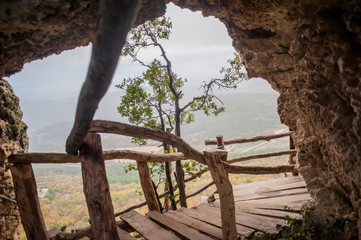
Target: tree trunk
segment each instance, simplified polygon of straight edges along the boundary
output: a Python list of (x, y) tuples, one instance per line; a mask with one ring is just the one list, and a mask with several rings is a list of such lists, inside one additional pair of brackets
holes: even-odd
[[(186, 196), (184, 178), (184, 171), (181, 164), (181, 161), (179, 160), (180, 161), (176, 161), (176, 178), (179, 190), (180, 200), (181, 207), (183, 207), (187, 208)], [(179, 100), (177, 96), (175, 104), (176, 109), (175, 116), (175, 135), (179, 137), (181, 136), (180, 127), (180, 115)]]

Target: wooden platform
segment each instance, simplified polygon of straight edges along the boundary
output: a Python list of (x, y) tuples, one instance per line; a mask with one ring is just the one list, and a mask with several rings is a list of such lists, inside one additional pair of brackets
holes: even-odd
[[(296, 210), (300, 209), (303, 203), (311, 199), (306, 189), (302, 177), (288, 177), (283, 178), (234, 186), (234, 195), (236, 207), (236, 212), (237, 232), (239, 236), (250, 237), (255, 231), (268, 232), (276, 232), (276, 225), (285, 225), (284, 216), (288, 215), (295, 219), (301, 216), (296, 213), (292, 213), (284, 209), (284, 205)], [(129, 224), (142, 236), (146, 239), (222, 239), (221, 218), (219, 206), (219, 200), (216, 195), (216, 201), (212, 204), (203, 204), (193, 208), (189, 209), (182, 208), (176, 211), (171, 211), (164, 214), (154, 211), (149, 212), (146, 217), (134, 211), (129, 212), (120, 216), (122, 220), (126, 221)]]

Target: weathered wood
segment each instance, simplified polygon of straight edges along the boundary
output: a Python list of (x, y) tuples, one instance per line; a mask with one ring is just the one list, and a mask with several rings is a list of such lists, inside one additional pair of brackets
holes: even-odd
[[(137, 204), (131, 206), (121, 211), (114, 214), (114, 217), (117, 217), (121, 215), (131, 211), (132, 210), (139, 208), (140, 208), (147, 205), (147, 203), (148, 202), (145, 201), (141, 202)], [(164, 197), (165, 196), (160, 196), (160, 198)], [(165, 193), (164, 195), (166, 195)]]
[(82, 170), (83, 184), (84, 193), (86, 198), (90, 220), (94, 236), (97, 240), (106, 239), (119, 239), (116, 223), (113, 214), (114, 212), (108, 182), (106, 175), (105, 164), (102, 154), (102, 149), (100, 135), (92, 133), (87, 135), (84, 142), (81, 146), (80, 153), (82, 160), (81, 166)]
[[(260, 141), (262, 140), (269, 141), (272, 139), (285, 137), (288, 136), (289, 136), (293, 133), (291, 132), (287, 132), (285, 133), (272, 135), (262, 136), (258, 136), (250, 138), (237, 139), (229, 140), (224, 141), (224, 145), (237, 144), (242, 143), (246, 143)], [(215, 140), (206, 140), (205, 143), (205, 145), (217, 145), (217, 141)]]
[[(129, 150), (111, 150), (109, 151), (104, 151), (103, 154), (104, 160), (123, 159), (127, 159), (146, 162), (172, 162), (172, 161), (189, 159), (181, 153), (163, 154), (159, 154), (151, 153)], [(75, 163), (80, 163), (81, 159), (79, 155), (76, 156), (62, 153), (21, 153), (19, 154), (14, 154), (9, 157), (9, 162), (14, 163)]]
[(223, 161), (226, 161), (227, 157), (227, 152), (220, 150), (208, 150), (204, 152), (205, 160), (207, 164), (214, 182), (215, 182), (218, 192), (220, 196), (221, 209), (222, 225), (223, 239), (237, 239), (237, 233), (235, 217), (235, 207), (233, 198), (233, 194), (232, 185), (229, 180), (228, 174), (223, 165)]
[[(130, 211), (144, 206), (148, 204), (146, 203), (148, 202), (144, 201), (129, 207), (121, 211), (114, 214), (115, 217), (119, 217), (118, 216)], [(195, 175), (190, 177), (186, 179), (185, 178), (185, 182), (188, 182), (193, 180), (200, 176), (204, 173), (208, 171), (208, 169), (206, 169), (201, 171), (200, 171), (195, 174), (193, 174)], [(171, 193), (170, 192), (169, 190), (159, 195), (159, 199), (163, 198), (167, 195)], [(190, 195), (186, 197), (189, 198), (194, 196), (192, 195), (197, 195), (193, 193), (193, 194)], [(176, 184), (174, 187), (174, 189), (175, 191), (178, 187)]]
[(174, 135), (161, 130), (132, 125), (123, 123), (108, 121), (94, 120), (92, 124), (91, 132), (108, 133), (118, 134), (133, 137), (140, 137), (144, 139), (150, 139), (169, 144), (178, 149), (178, 152), (181, 152), (187, 157), (205, 164), (203, 154), (192, 147), (186, 142), (181, 138)]
[(175, 175), (178, 186), (179, 195), (179, 199), (181, 207), (187, 207), (186, 196), (185, 188), (184, 175), (184, 171), (181, 164), (181, 161), (179, 160), (180, 161), (176, 161), (176, 171)]
[[(183, 208), (176, 210), (183, 214), (192, 218), (200, 220), (205, 222), (222, 228), (221, 212), (218, 208), (218, 212), (208, 212), (201, 208), (202, 205), (188, 209)], [(253, 230), (247, 227), (237, 224), (236, 223), (236, 227), (237, 233), (238, 235), (242, 235), (247, 237), (252, 234)], [(222, 235), (223, 237), (223, 233), (222, 231)], [(224, 239), (224, 237), (221, 238)]]
[[(174, 196), (174, 191), (172, 179), (171, 175), (172, 171), (172, 164), (170, 161), (169, 163), (165, 163), (166, 181), (167, 181), (165, 185), (165, 192), (169, 190), (169, 198), (167, 194), (167, 196), (165, 196), (165, 204), (170, 202), (171, 204), (172, 209), (175, 210), (177, 209), (176, 202)], [(167, 155), (168, 154), (170, 154), (172, 149), (171, 145), (170, 144), (166, 144)], [(167, 128), (166, 131), (166, 132), (170, 133), (171, 132), (171, 128)], [(169, 206), (165, 209), (165, 213), (166, 212), (169, 210)], [(176, 160), (180, 160), (182, 159), (178, 159)]]
[(167, 213), (166, 214), (166, 215), (174, 219), (174, 220), (184, 224), (191, 227), (199, 230), (200, 231), (217, 238), (218, 239), (222, 239), (223, 237), (222, 233), (222, 229), (211, 224), (192, 218), (177, 211), (171, 211)]
[(243, 157), (235, 158), (228, 160), (228, 162), (229, 164), (239, 162), (246, 161), (254, 159), (265, 158), (279, 156), (285, 155), (296, 154), (297, 152), (297, 150), (286, 150), (288, 151), (283, 151), (270, 153), (260, 154), (252, 155)]
[(292, 172), (296, 166), (292, 165), (282, 165), (270, 167), (256, 166), (238, 166), (232, 165), (225, 163), (223, 163), (224, 167), (228, 173), (237, 174), (275, 174), (287, 172)]
[[(236, 223), (246, 227), (250, 229), (256, 229), (260, 231), (269, 232), (273, 232), (276, 230), (276, 226), (279, 221), (281, 224), (283, 220), (262, 216), (255, 215), (251, 215), (246, 213), (241, 213), (237, 212), (236, 217)], [(200, 211), (203, 211), (208, 213), (210, 217), (219, 215), (219, 208), (213, 207), (206, 205), (200, 205), (199, 208)]]
[(196, 230), (176, 221), (172, 218), (155, 211), (152, 211), (146, 214), (146, 215), (154, 221), (158, 223), (163, 226), (165, 226), (183, 237), (187, 239), (194, 240), (212, 240), (212, 238), (200, 233)]
[(49, 239), (49, 237), (41, 210), (37, 192), (37, 187), (32, 167), (30, 164), (22, 164), (20, 165), (14, 165), (10, 168), (12, 174), (14, 185), (15, 190), (16, 198), (18, 205), (23, 226), (28, 240)]
[(212, 182), (210, 183), (209, 183), (203, 187), (191, 194), (187, 195), (187, 198), (190, 198), (195, 196), (199, 194), (215, 184), (216, 183)]
[(119, 236), (121, 240), (136, 240), (136, 238), (130, 235), (129, 234), (129, 233), (125, 231), (118, 227), (117, 226), (117, 231)]
[[(86, 227), (84, 228), (76, 229), (76, 231), (72, 233), (70, 232), (60, 232), (50, 239), (52, 240), (76, 240), (84, 238), (82, 237), (87, 237), (93, 239), (94, 239), (94, 235), (91, 227)], [(120, 220), (122, 221), (117, 221), (116, 223), (118, 227), (119, 228), (127, 232), (133, 232), (136, 230), (129, 225), (129, 224), (124, 221)]]
[(178, 240), (179, 238), (177, 237), (172, 233), (164, 229), (149, 219), (134, 211), (131, 211), (127, 213), (120, 216), (121, 219), (125, 221), (135, 229), (139, 233), (146, 239), (151, 240), (167, 239), (168, 240)]
[(70, 134), (67, 139), (66, 144), (66, 152), (73, 155), (77, 154), (80, 147), (91, 127), (91, 123), (99, 103), (106, 92), (111, 82), (122, 49), (126, 41), (126, 37), (133, 24), (138, 11), (139, 0), (130, 1), (126, 0), (102, 0), (100, 3), (96, 34), (92, 42), (93, 46), (91, 60), (86, 79), (84, 83), (79, 96), (74, 124)]
[(219, 135), (221, 136), (217, 136), (216, 138), (217, 144), (217, 149), (221, 149), (224, 150), (225, 148), (223, 136)]
[(145, 162), (137, 162), (137, 166), (139, 174), (139, 176), (142, 188), (148, 207), (149, 211), (156, 210), (156, 211), (160, 211), (160, 207), (157, 200), (153, 186), (148, 166), (149, 165)]

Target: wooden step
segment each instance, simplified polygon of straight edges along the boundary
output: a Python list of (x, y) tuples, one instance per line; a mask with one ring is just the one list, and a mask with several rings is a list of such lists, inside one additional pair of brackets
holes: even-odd
[(186, 225), (194, 228), (197, 229), (202, 232), (212, 236), (218, 239), (222, 239), (223, 238), (222, 234), (222, 230), (221, 228), (196, 219), (192, 218), (177, 211), (170, 211), (166, 213), (164, 213), (168, 216), (179, 222), (180, 222)]
[[(209, 212), (205, 209), (200, 209), (200, 205), (196, 208), (189, 209), (183, 208), (177, 211), (188, 216), (216, 226), (221, 227), (222, 227), (221, 216), (220, 211), (218, 208), (218, 213), (216, 214), (212, 213), (214, 212)], [(254, 229), (248, 228), (248, 227), (237, 224), (236, 226), (237, 230), (237, 234), (240, 235), (248, 237), (250, 235), (254, 232)]]
[(164, 215), (157, 211), (152, 211), (145, 214), (154, 221), (167, 228), (177, 233), (183, 237), (187, 239), (194, 240), (211, 240), (213, 239), (209, 237), (192, 228), (181, 223), (166, 215)]
[(146, 239), (151, 240), (167, 239), (172, 240), (178, 240), (179, 238), (173, 233), (166, 230), (146, 217), (133, 210), (120, 216), (120, 218), (126, 222), (130, 225), (140, 234)]

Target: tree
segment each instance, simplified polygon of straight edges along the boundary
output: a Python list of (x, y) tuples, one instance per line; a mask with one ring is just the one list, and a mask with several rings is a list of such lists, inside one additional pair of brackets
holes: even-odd
[[(202, 111), (207, 115), (217, 115), (225, 110), (220, 99), (214, 94), (213, 89), (236, 88), (238, 83), (246, 79), (246, 75), (242, 70), (242, 66), (239, 55), (234, 53), (234, 59), (228, 61), (230, 67), (221, 69), (219, 73), (223, 74), (223, 78), (214, 78), (207, 82), (203, 82), (202, 87), (203, 91), (202, 94), (193, 97), (191, 101), (187, 102), (182, 105), (181, 100), (184, 100), (184, 94), (181, 89), (188, 80), (180, 77), (172, 71), (172, 64), (159, 40), (168, 40), (171, 33), (172, 24), (169, 18), (161, 17), (152, 21), (148, 21), (137, 28), (132, 29), (128, 40), (123, 48), (122, 55), (130, 57), (133, 61), (138, 63), (146, 69), (139, 77), (124, 79), (122, 84), (116, 86), (119, 88), (125, 90), (125, 94), (121, 97), (121, 102), (118, 110), (122, 116), (128, 117), (130, 122), (138, 125), (141, 124), (145, 126), (156, 128), (163, 130), (168, 126), (175, 131), (175, 135), (181, 137), (181, 125), (190, 123), (194, 121), (194, 112), (198, 111)], [(184, 181), (184, 172), (180, 161), (176, 161), (176, 179), (179, 187), (180, 201), (182, 207), (186, 207), (186, 199)], [(150, 47), (160, 50), (161, 59), (155, 59), (149, 63), (142, 60), (139, 55), (141, 51)], [(141, 139), (134, 139), (135, 142), (144, 144), (146, 142)]]

